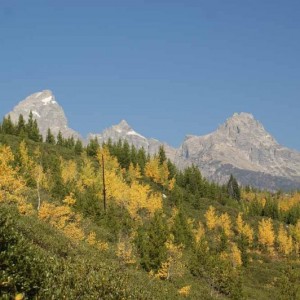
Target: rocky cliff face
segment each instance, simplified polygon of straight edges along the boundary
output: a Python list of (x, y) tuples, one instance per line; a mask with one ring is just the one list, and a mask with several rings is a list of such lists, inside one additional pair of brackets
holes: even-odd
[(299, 187), (300, 185), (300, 153), (279, 145), (276, 141), (251, 114), (243, 113), (235, 114), (230, 118), (213, 133), (203, 136), (187, 136), (185, 140), (177, 152), (176, 157), (183, 159), (197, 165), (205, 176), (212, 180), (220, 182), (225, 182), (231, 173), (235, 175), (241, 183), (248, 184), (263, 188), (274, 189), (274, 187), (285, 189)]
[(68, 127), (68, 122), (64, 112), (61, 106), (56, 101), (54, 96), (50, 90), (45, 90), (40, 92), (32, 94), (22, 101), (16, 106), (14, 107), (13, 111), (8, 114), (11, 116), (13, 122), (17, 122), (20, 114), (23, 114), (24, 118), (27, 120), (31, 110), (34, 117), (37, 121), (41, 134), (45, 137), (47, 133), (48, 128), (50, 128), (53, 134), (56, 136), (60, 130), (64, 137), (69, 137), (80, 138), (80, 134)]

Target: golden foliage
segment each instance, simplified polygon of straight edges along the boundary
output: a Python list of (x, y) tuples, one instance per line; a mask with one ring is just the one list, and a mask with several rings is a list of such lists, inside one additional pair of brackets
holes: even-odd
[(69, 161), (63, 160), (62, 157), (60, 161), (61, 163), (61, 173), (62, 179), (64, 184), (68, 184), (76, 180), (78, 175), (77, 166), (76, 162), (72, 160), (67, 160)]
[(178, 292), (181, 296), (185, 297), (189, 296), (191, 288), (191, 285), (187, 285), (189, 286), (185, 286), (178, 290)]
[(14, 299), (17, 300), (23, 300), (25, 296), (23, 293), (19, 293), (17, 294), (16, 294)]
[(280, 225), (277, 237), (278, 249), (279, 252), (286, 256), (292, 253), (293, 249), (293, 244), (292, 237), (289, 235), (288, 234), (286, 230), (284, 229), (283, 224), (280, 224)]
[(183, 246), (181, 245), (175, 245), (174, 242), (174, 237), (175, 236), (171, 235), (166, 243), (167, 253), (167, 261), (163, 262), (157, 273), (155, 277), (160, 279), (163, 280), (167, 280), (174, 277), (181, 277), (183, 276), (185, 271), (185, 267), (182, 260), (183, 252)]
[(259, 222), (258, 231), (258, 240), (261, 245), (267, 248), (268, 251), (272, 253), (275, 239), (275, 235), (274, 233), (272, 219), (270, 218), (268, 219), (263, 219)]
[(209, 206), (209, 209), (206, 211), (205, 216), (206, 221), (206, 225), (209, 230), (211, 230), (215, 229), (218, 223), (218, 218), (216, 214), (215, 208), (213, 206)]
[(205, 229), (203, 224), (199, 221), (197, 229), (194, 232), (195, 238), (197, 245), (205, 236)]
[(138, 164), (135, 167), (131, 162), (127, 173), (128, 181), (131, 182), (132, 182), (141, 178), (141, 170)]
[(109, 248), (109, 246), (107, 242), (99, 241), (98, 240), (97, 244), (96, 244), (98, 249), (103, 252), (107, 251)]
[(77, 187), (81, 192), (86, 188), (94, 186), (96, 183), (96, 175), (92, 162), (86, 155), (82, 155), (82, 163), (80, 171), (79, 177), (76, 184)]
[(228, 237), (230, 237), (232, 235), (231, 226), (231, 220), (230, 216), (226, 213), (223, 213), (218, 219), (218, 224), (224, 232), (224, 234)]
[(237, 218), (236, 221), (236, 228), (239, 235), (243, 235), (247, 240), (250, 246), (251, 244), (252, 246), (254, 236), (254, 232), (250, 225), (244, 222), (242, 217), (242, 213), (239, 213)]
[(25, 193), (27, 189), (25, 182), (18, 174), (18, 169), (13, 167), (11, 164), (14, 162), (14, 157), (10, 148), (6, 146), (0, 146), (0, 201), (7, 202), (15, 202), (17, 205), (20, 213), (25, 214), (31, 214), (33, 211), (32, 205), (26, 202)]
[(159, 183), (160, 181), (160, 177), (159, 162), (159, 158), (157, 157), (153, 157), (146, 163), (145, 168), (145, 175), (153, 180), (154, 182)]
[(91, 232), (91, 234), (90, 232), (86, 239), (86, 242), (90, 245), (96, 245), (97, 241), (96, 238), (96, 234), (95, 232)]
[(132, 242), (130, 238), (127, 238), (123, 237), (122, 239), (120, 238), (117, 244), (117, 247), (116, 254), (119, 259), (119, 262), (122, 264), (126, 265), (133, 264), (136, 262), (136, 258), (133, 251)]
[(159, 157), (155, 156), (154, 156), (146, 163), (145, 168), (145, 176), (149, 177), (151, 179), (156, 183), (160, 184), (161, 185), (169, 190), (173, 189), (175, 185), (175, 178), (169, 179), (170, 172), (169, 171), (167, 161), (164, 161), (161, 165), (159, 159)]
[(63, 203), (64, 203), (69, 206), (73, 206), (76, 202), (76, 198), (75, 200), (74, 195), (73, 193), (69, 193), (71, 194), (67, 195), (63, 201)]
[(72, 212), (71, 207), (66, 205), (58, 206), (51, 203), (44, 202), (41, 207), (38, 213), (38, 217), (42, 220), (47, 222), (53, 226), (61, 231), (69, 237), (76, 241), (80, 241), (84, 239), (84, 233), (80, 226), (81, 216)]
[(239, 250), (238, 246), (234, 243), (232, 243), (231, 246), (231, 260), (234, 267), (237, 267), (242, 265), (241, 251)]

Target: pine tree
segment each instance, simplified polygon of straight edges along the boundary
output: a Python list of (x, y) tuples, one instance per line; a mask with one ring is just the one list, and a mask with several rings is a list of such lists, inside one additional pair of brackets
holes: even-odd
[(86, 151), (88, 156), (96, 156), (97, 152), (100, 148), (100, 147), (97, 137), (94, 138), (90, 140), (88, 146), (87, 144)]
[(7, 134), (14, 135), (16, 131), (15, 132), (15, 127), (11, 119), (10, 115), (9, 114), (7, 118), (4, 117), (2, 124), (2, 133)]
[(232, 174), (231, 174), (230, 178), (227, 184), (227, 190), (229, 197), (238, 201), (240, 201), (241, 198), (241, 194), (239, 186), (236, 179), (234, 178)]
[(55, 145), (55, 138), (53, 134), (52, 133), (50, 128), (48, 128), (46, 139), (46, 143), (53, 145)]
[(16, 130), (16, 134), (19, 136), (21, 136), (25, 134), (26, 130), (26, 123), (22, 114), (20, 114), (19, 117), (17, 126)]
[(77, 139), (76, 143), (75, 144), (74, 151), (75, 149), (75, 154), (79, 155), (82, 154), (83, 150), (83, 145), (81, 141), (82, 140)]
[(162, 264), (167, 258), (167, 249), (166, 244), (169, 235), (165, 218), (163, 216), (161, 212), (157, 212), (154, 216), (150, 221), (150, 223), (139, 228), (135, 242), (140, 256), (140, 262), (142, 267), (148, 272), (152, 270), (156, 272), (160, 268)]
[(161, 165), (166, 161), (167, 161), (167, 159), (164, 147), (162, 144), (159, 148), (158, 154), (159, 162)]
[(57, 143), (55, 143), (59, 146), (64, 146), (64, 139), (60, 130), (57, 136)]

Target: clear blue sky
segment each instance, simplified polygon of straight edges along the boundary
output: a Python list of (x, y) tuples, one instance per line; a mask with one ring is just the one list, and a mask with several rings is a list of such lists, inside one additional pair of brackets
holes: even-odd
[(1, 117), (21, 100), (30, 94), (45, 89), (52, 89), (58, 102), (63, 106), (69, 119), (70, 126), (85, 135), (89, 132), (99, 132), (124, 118), (139, 132), (148, 137), (155, 137), (177, 147), (187, 134), (203, 135), (214, 130), (235, 112), (251, 112), (281, 144), (300, 150), (300, 1), (294, 0), (208, 0), (204, 1), (174, 0), (125, 1), (53, 0), (49, 1), (0, 0), (0, 111)]

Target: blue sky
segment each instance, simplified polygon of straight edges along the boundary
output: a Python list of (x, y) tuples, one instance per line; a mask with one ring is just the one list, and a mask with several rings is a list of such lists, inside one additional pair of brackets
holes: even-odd
[(57, 0), (46, 1), (0, 0), (0, 111), (1, 117), (21, 100), (30, 94), (45, 89), (51, 89), (59, 102), (64, 108), (71, 127), (85, 135), (89, 132), (99, 132), (125, 118), (139, 132), (148, 137), (155, 137), (177, 147), (187, 134), (203, 135), (214, 130), (235, 112), (251, 112), (281, 144), (300, 150), (299, 130), (300, 126), (300, 2), (289, 0), (233, 0), (179, 1), (173, 0), (125, 1)]

